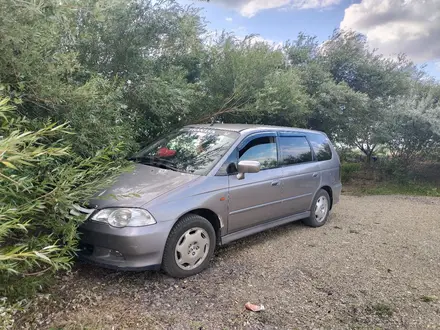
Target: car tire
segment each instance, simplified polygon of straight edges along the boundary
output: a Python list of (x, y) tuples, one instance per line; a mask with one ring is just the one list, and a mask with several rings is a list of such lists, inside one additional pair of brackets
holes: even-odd
[(324, 225), (327, 221), (330, 213), (331, 201), (329, 195), (324, 189), (319, 190), (314, 199), (312, 204), (310, 217), (302, 220), (305, 225), (312, 227), (319, 227)]
[(162, 269), (170, 276), (178, 278), (182, 278), (194, 275), (201, 272), (208, 266), (214, 252), (216, 245), (216, 234), (214, 228), (208, 220), (196, 214), (187, 214), (180, 219), (173, 227), (169, 235), (165, 246), (162, 264)]

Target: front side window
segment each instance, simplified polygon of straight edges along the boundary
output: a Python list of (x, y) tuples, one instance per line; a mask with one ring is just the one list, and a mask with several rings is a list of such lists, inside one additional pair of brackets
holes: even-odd
[(328, 138), (324, 135), (320, 134), (309, 134), (308, 137), (313, 149), (317, 160), (320, 161), (330, 160), (332, 157), (332, 152)]
[(281, 164), (281, 165), (285, 166), (308, 162), (312, 161), (312, 152), (309, 143), (305, 137), (280, 137)]
[(206, 175), (230, 148), (239, 136), (240, 133), (207, 128), (184, 128), (165, 137), (136, 154), (132, 159), (138, 162), (153, 166), (165, 168), (177, 171), (201, 175)]
[(245, 160), (249, 160), (256, 161), (260, 162), (262, 170), (277, 167), (277, 151), (276, 138), (273, 136), (266, 136), (253, 139), (243, 148), (239, 152), (239, 161)]

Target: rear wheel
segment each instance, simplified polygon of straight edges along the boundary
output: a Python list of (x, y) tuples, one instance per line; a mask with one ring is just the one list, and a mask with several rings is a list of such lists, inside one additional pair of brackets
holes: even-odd
[(207, 267), (214, 252), (216, 240), (215, 230), (209, 221), (198, 215), (192, 214), (188, 214), (178, 221), (169, 234), (165, 248), (162, 266), (163, 270), (170, 276), (180, 278), (191, 276), (200, 272)]
[(311, 214), (310, 217), (303, 220), (303, 223), (309, 226), (314, 227), (319, 227), (323, 225), (327, 222), (329, 216), (330, 210), (330, 199), (329, 195), (326, 190), (321, 189), (317, 194), (312, 204)]

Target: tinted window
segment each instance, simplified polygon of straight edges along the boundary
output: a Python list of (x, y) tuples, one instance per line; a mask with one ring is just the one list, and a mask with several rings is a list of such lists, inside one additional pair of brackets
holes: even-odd
[(312, 160), (312, 154), (310, 146), (305, 137), (280, 137), (281, 160), (281, 164), (285, 166), (290, 165), (313, 161)]
[(239, 160), (248, 160), (259, 161), (261, 165), (261, 169), (265, 169), (277, 167), (277, 149), (275, 137), (259, 137), (261, 138), (256, 138), (248, 143), (244, 148), (239, 151)]
[(332, 158), (332, 152), (330, 147), (328, 138), (326, 136), (319, 134), (309, 134), (308, 138), (311, 144), (315, 154), (318, 161), (322, 161), (329, 160)]

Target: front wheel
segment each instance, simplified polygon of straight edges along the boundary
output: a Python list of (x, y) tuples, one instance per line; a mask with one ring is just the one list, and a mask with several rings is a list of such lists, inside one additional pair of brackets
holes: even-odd
[(192, 214), (188, 214), (178, 221), (171, 231), (166, 243), (162, 265), (163, 270), (169, 275), (173, 277), (182, 278), (194, 275), (202, 271), (207, 267), (214, 252), (216, 240), (215, 230), (209, 221), (198, 215)]
[(316, 195), (312, 204), (311, 213), (310, 217), (303, 220), (303, 223), (309, 226), (314, 227), (319, 227), (324, 225), (327, 221), (329, 216), (330, 210), (330, 199), (329, 195), (326, 190), (321, 189)]

